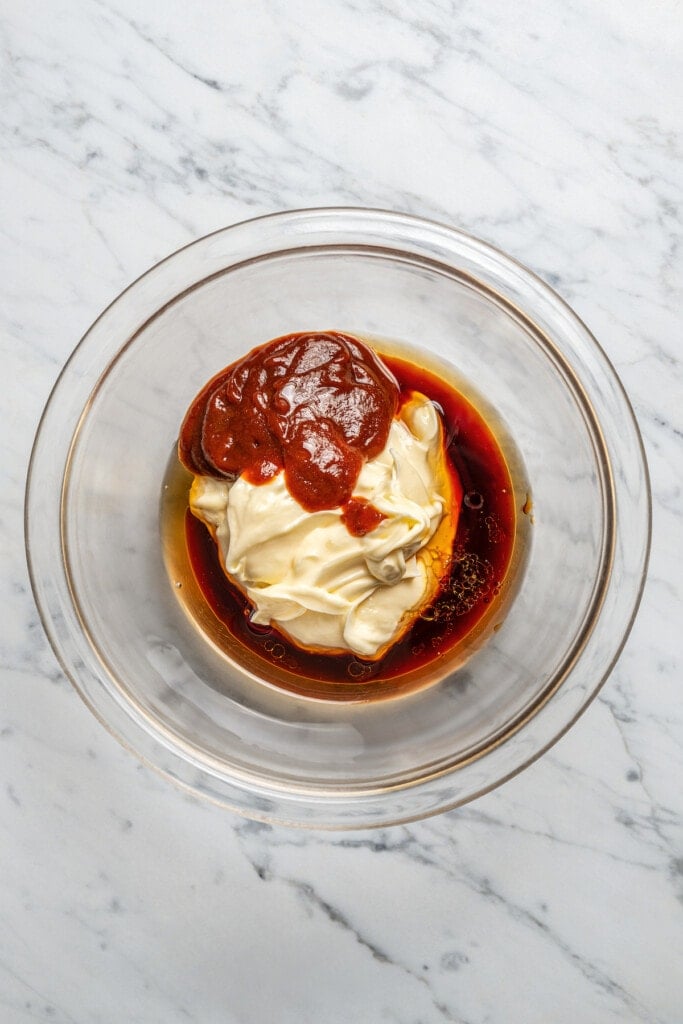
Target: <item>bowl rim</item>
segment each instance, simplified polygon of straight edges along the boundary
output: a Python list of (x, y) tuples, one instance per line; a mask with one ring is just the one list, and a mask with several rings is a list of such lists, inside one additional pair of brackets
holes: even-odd
[[(478, 760), (509, 740), (537, 715), (563, 684), (580, 658), (595, 628), (608, 591), (614, 562), (616, 509), (614, 479), (600, 424), (594, 407), (575, 371), (558, 346), (521, 308), (491, 287), (476, 281), (477, 291), (511, 317), (521, 321), (565, 379), (566, 386), (583, 415), (600, 470), (606, 526), (594, 587), (582, 621), (560, 664), (554, 671), (546, 686), (513, 717), (493, 733), (482, 737), (474, 746), (456, 757), (442, 758), (419, 766), (409, 778), (390, 776), (342, 784), (345, 793), (390, 793), (415, 787), (458, 770)], [(225, 274), (257, 266), (274, 255), (266, 253), (233, 264), (224, 270), (199, 279), (143, 322), (117, 350), (95, 382), (71, 439), (66, 457), (61, 493), (60, 510), (61, 553), (68, 587), (79, 626), (110, 680), (143, 724), (151, 722), (154, 729), (164, 736), (168, 745), (182, 748), (185, 757), (194, 757), (198, 766), (214, 765), (216, 772), (222, 772), (224, 761), (198, 745), (188, 744), (182, 736), (145, 711), (144, 706), (127, 687), (125, 674), (118, 670), (101, 649), (72, 576), (68, 524), (73, 458), (78, 448), (80, 433), (91, 407), (111, 372), (149, 326), (186, 296)], [(230, 776), (242, 778), (245, 785), (262, 786), (264, 782), (279, 793), (315, 794), (334, 799), (335, 791), (326, 783), (306, 783), (280, 775), (277, 780), (233, 761), (229, 765)], [(437, 261), (411, 254), (411, 263), (473, 286), (472, 276)], [(404, 257), (402, 250), (360, 245), (347, 247), (364, 256)], [(277, 257), (325, 252), (329, 247), (303, 245), (295, 250), (278, 252)], [(281, 688), (241, 666), (236, 666), (257, 682), (281, 693)], [(338, 702), (294, 695), (299, 699), (330, 704)], [(333, 253), (346, 251), (347, 246), (332, 246)], [(387, 697), (387, 702), (403, 699), (404, 694)]]
[[(459, 229), (414, 215), (368, 207), (343, 206), (288, 210), (246, 219), (218, 229), (188, 243), (160, 260), (140, 275), (113, 299), (92, 323), (72, 352), (57, 378), (40, 417), (32, 449), (27, 473), (24, 517), (26, 553), (31, 584), (41, 622), (61, 667), (85, 703), (112, 735), (146, 764), (188, 791), (253, 818), (319, 828), (355, 828), (411, 821), (451, 809), (485, 794), (521, 772), (545, 752), (566, 733), (595, 698), (611, 672), (626, 643), (638, 610), (646, 579), (652, 532), (651, 488), (644, 446), (635, 415), (627, 394), (612, 363), (590, 330), (564, 299), (524, 264), (500, 249)], [(290, 222), (302, 218), (368, 218), (387, 225), (410, 225), (414, 228), (442, 233), (481, 254), (493, 256), (504, 266), (516, 268), (522, 279), (532, 283), (551, 305), (563, 311), (598, 354), (612, 386), (616, 385), (618, 399), (626, 413), (636, 441), (634, 456), (638, 459), (644, 482), (644, 540), (636, 591), (630, 596), (631, 610), (618, 642), (611, 645), (611, 657), (604, 665), (599, 679), (591, 684), (575, 711), (551, 736), (511, 769), (470, 793), (425, 809), (383, 816), (375, 810), (368, 821), (356, 819), (348, 823), (327, 819), (318, 812), (310, 821), (292, 815), (292, 807), (262, 810), (213, 795), (203, 787), (188, 783), (175, 772), (157, 763), (114, 727), (92, 698), (63, 647), (41, 586), (31, 542), (32, 524), (31, 509), (34, 481), (45, 424), (55, 399), (68, 380), (71, 369), (98, 325), (140, 283), (193, 247), (204, 245), (217, 236), (258, 225)], [(90, 398), (81, 411), (76, 429), (70, 439), (60, 492), (63, 496), (67, 480), (71, 452), (90, 401), (114, 362), (142, 328), (143, 322), (134, 334), (117, 346), (90, 388)], [(496, 747), (527, 725), (552, 698), (571, 672), (586, 643), (586, 637), (569, 665), (564, 668), (559, 682), (534, 703), (531, 710), (523, 714), (512, 733), (506, 731)], [(380, 792), (424, 787), (434, 779), (456, 772), (472, 759), (394, 787), (380, 786)], [(337, 794), (317, 791), (312, 798), (317, 807), (336, 801)], [(534, 324), (533, 317), (504, 297), (500, 296), (521, 318)], [(589, 396), (585, 396), (596, 426), (602, 428)], [(283, 791), (278, 786), (269, 794), (277, 801), (283, 800)], [(353, 792), (340, 794), (340, 799), (359, 800), (359, 793)], [(71, 591), (70, 596), (80, 620), (76, 595)], [(560, 351), (560, 355), (573, 372), (574, 364)], [(232, 269), (238, 264), (227, 262), (222, 272)], [(111, 669), (99, 658), (106, 673), (111, 678)], [(189, 764), (193, 757), (175, 752)], [(194, 769), (207, 771), (206, 760)], [(156, 317), (164, 306), (152, 312), (150, 319)], [(97, 656), (100, 652), (91, 640), (91, 646)], [(486, 757), (490, 751), (488, 747), (478, 757)], [(610, 583), (608, 569), (605, 594)], [(298, 792), (294, 797), (295, 802), (302, 800)], [(599, 606), (594, 620), (601, 615)], [(612, 476), (608, 459), (608, 477)], [(286, 804), (288, 792), (285, 788), (284, 799)], [(191, 289), (203, 282), (192, 283)], [(175, 302), (182, 291), (170, 301)]]

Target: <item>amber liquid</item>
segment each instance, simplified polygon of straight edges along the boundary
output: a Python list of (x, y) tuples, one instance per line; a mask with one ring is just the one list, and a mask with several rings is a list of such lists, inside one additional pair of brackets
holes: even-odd
[[(252, 606), (221, 569), (217, 546), (207, 527), (189, 512), (186, 501), (191, 477), (177, 464), (170, 522), (162, 501), (162, 527), (169, 571), (179, 596), (201, 630), (231, 659), (266, 682), (309, 697), (339, 700), (371, 700), (406, 693), (444, 676), (465, 659), (481, 639), (486, 624), (490, 633), (500, 624), (504, 596), (510, 597), (514, 557), (517, 526), (515, 491), (506, 460), (490, 425), (467, 397), (440, 376), (405, 359), (381, 353), (381, 358), (395, 375), (403, 391), (417, 390), (432, 399), (442, 411), (447, 455), (462, 484), (463, 498), (449, 570), (435, 599), (381, 659), (371, 662), (352, 655), (332, 655), (301, 650), (274, 627), (258, 626), (251, 621)], [(197, 609), (197, 589), (216, 622), (207, 621), (206, 609)], [(179, 500), (178, 473), (184, 477), (184, 506)], [(181, 593), (189, 585), (190, 595)]]

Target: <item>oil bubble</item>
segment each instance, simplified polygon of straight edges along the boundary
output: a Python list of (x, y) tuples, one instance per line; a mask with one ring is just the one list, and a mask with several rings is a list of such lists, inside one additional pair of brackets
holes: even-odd
[(470, 510), (477, 511), (483, 508), (484, 503), (484, 499), (481, 493), (475, 490), (473, 490), (466, 493), (463, 500), (464, 505)]
[(504, 535), (500, 528), (497, 517), (489, 515), (484, 520), (487, 529), (488, 537), (490, 543), (497, 543), (502, 540)]

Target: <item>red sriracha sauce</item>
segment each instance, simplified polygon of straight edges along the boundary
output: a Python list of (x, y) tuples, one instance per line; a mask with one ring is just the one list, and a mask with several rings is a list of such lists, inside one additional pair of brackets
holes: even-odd
[(252, 484), (265, 483), (283, 469), (289, 494), (307, 511), (312, 512), (344, 506), (350, 500), (364, 462), (381, 454), (400, 398), (397, 381), (365, 344), (342, 333), (291, 334), (263, 345), (223, 370), (206, 385), (192, 404), (181, 427), (178, 457), (190, 473), (230, 478), (242, 474)]

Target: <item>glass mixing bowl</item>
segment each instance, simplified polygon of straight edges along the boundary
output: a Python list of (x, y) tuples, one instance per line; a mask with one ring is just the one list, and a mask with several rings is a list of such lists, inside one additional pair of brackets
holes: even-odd
[[(490, 246), (448, 227), (400, 214), (360, 209), (323, 209), (277, 214), (229, 227), (195, 242), (158, 264), (125, 291), (94, 323), (65, 366), (45, 409), (33, 450), (27, 493), (27, 550), (34, 592), (46, 631), (63, 668), (87, 704), (116, 737), (148, 763), (188, 789), (249, 816), (291, 824), (353, 828), (407, 821), (457, 806), (503, 782), (538, 757), (575, 721), (606, 679), (628, 634), (642, 590), (649, 546), (650, 508), (647, 470), (638, 429), (620, 381), (592, 335), (563, 301), (532, 273)], [(284, 333), (327, 329), (387, 339), (423, 350), (427, 361), (444, 360), (483, 396), (520, 454), (534, 503), (524, 578), (498, 629), (461, 667), (417, 693), (368, 705), (317, 701), (274, 690), (229, 663), (192, 623), (169, 583), (162, 552), (159, 517), (162, 480), (185, 412), (193, 396), (215, 372), (259, 344)]]

